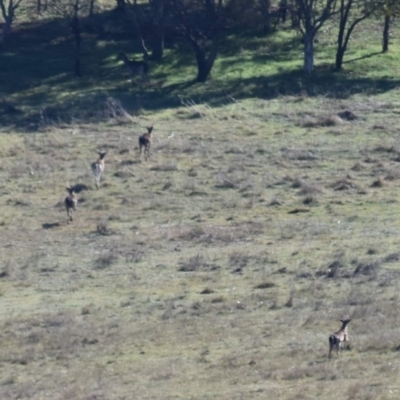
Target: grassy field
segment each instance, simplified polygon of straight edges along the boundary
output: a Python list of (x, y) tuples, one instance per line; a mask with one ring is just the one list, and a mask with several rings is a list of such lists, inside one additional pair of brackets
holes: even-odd
[[(278, 33), (283, 50), (270, 39), (233, 39), (216, 64), (212, 80), (203, 86), (191, 83), (195, 70), (189, 55), (179, 56), (171, 48), (162, 64), (153, 66), (149, 85), (132, 87), (114, 55), (129, 45), (122, 41), (102, 41), (86, 36), (87, 73), (79, 82), (69, 75), (68, 41), (44, 35), (49, 25), (22, 24), (10, 39), (11, 46), (1, 56), (3, 95), (23, 113), (4, 116), (0, 140), (0, 341), (0, 399), (103, 400), (158, 399), (398, 399), (400, 388), (399, 262), (400, 130), (399, 48), (393, 38), (390, 54), (366, 57), (379, 49), (379, 29), (368, 28), (372, 38), (367, 44), (362, 30), (356, 32), (354, 48), (350, 50), (344, 72), (336, 75), (324, 66), (333, 59), (332, 34), (328, 28), (319, 38), (318, 75), (305, 78), (299, 70), (302, 49), (290, 32)], [(339, 318), (350, 317), (350, 348), (328, 362), (328, 336), (340, 327)], [(136, 138), (154, 124), (154, 141), (151, 161), (139, 160)], [(109, 150), (100, 190), (96, 188), (89, 169), (98, 149)], [(79, 201), (73, 224), (68, 222), (63, 203), (68, 185), (77, 186)], [(46, 55), (47, 70), (41, 66)]]

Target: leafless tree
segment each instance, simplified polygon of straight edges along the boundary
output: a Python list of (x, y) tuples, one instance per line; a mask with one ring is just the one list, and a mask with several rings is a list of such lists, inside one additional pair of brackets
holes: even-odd
[(152, 47), (151, 59), (158, 61), (162, 59), (164, 51), (164, 21), (165, 17), (164, 12), (164, 6), (165, 0), (149, 0), (151, 6), (152, 14), (152, 32), (151, 49)]
[(127, 5), (124, 10), (129, 11), (126, 14), (128, 15), (133, 24), (135, 32), (140, 41), (140, 46), (143, 56), (143, 60), (148, 60), (149, 54), (142, 31), (142, 26), (140, 22), (143, 20), (139, 7), (136, 0), (132, 1), (127, 0)]
[(342, 68), (344, 54), (346, 52), (351, 35), (354, 29), (359, 23), (368, 18), (373, 14), (375, 10), (381, 8), (378, 0), (372, 2), (364, 0), (340, 0), (339, 7), (339, 27), (337, 45), (336, 60), (335, 64), (337, 71)]
[(400, 16), (400, 4), (399, 0), (383, 0), (383, 2), (379, 8), (375, 9), (375, 15), (381, 19), (383, 15), (384, 22), (383, 26), (382, 49), (383, 54), (389, 50), (389, 44), (390, 28), (393, 18)]
[(198, 82), (205, 82), (208, 78), (217, 56), (220, 42), (223, 31), (225, 19), (229, 9), (233, 7), (235, 0), (168, 0), (169, 10), (177, 22), (179, 34), (189, 43), (195, 53), (198, 70), (196, 80)]
[(304, 61), (303, 68), (305, 72), (310, 73), (314, 70), (314, 40), (316, 35), (321, 28), (333, 15), (339, 13), (336, 6), (337, 0), (292, 0), (289, 6), (291, 10), (292, 17), (296, 19), (295, 24), (300, 31), (303, 37), (304, 49)]
[(0, 0), (0, 4), (1, 14), (4, 22), (0, 36), (0, 47), (4, 44), (5, 39), (7, 35), (11, 29), (12, 24), (15, 18), (15, 14), (17, 10), (20, 6), (23, 0)]
[(37, 14), (41, 14), (44, 10), (45, 12), (47, 8), (47, 0), (44, 0), (44, 2), (41, 0), (36, 0), (36, 10)]
[(67, 19), (74, 41), (74, 73), (76, 77), (80, 77), (82, 75), (81, 62), (81, 46), (82, 40), (80, 19), (84, 16), (89, 15), (93, 2), (90, 0), (50, 0), (48, 3), (48, 12), (52, 14)]
[(117, 6), (116, 4), (116, 9), (121, 11), (124, 10), (125, 10), (126, 5), (126, 1), (124, 0), (116, 0)]

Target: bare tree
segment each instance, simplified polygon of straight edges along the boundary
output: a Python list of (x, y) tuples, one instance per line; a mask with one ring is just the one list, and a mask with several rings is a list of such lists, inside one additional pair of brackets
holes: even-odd
[(82, 75), (81, 62), (81, 45), (82, 41), (80, 20), (82, 16), (90, 14), (90, 11), (92, 2), (89, 0), (50, 0), (48, 4), (48, 11), (52, 14), (67, 19), (73, 38), (74, 44), (74, 73), (76, 77), (80, 77)]
[(288, 13), (288, 0), (279, 0), (278, 4), (275, 3), (274, 5), (271, 4), (271, 0), (259, 0), (258, 5), (264, 20), (264, 26), (263, 30), (264, 34), (268, 34), (275, 30), (280, 22), (284, 24), (286, 21)]
[(337, 45), (336, 60), (335, 65), (338, 71), (342, 68), (344, 54), (346, 52), (351, 35), (354, 29), (358, 24), (372, 15), (376, 9), (380, 8), (379, 1), (367, 2), (364, 0), (340, 0), (339, 9), (339, 27)]
[(43, 12), (41, 11), (45, 11), (47, 7), (47, 2), (46, 0), (43, 4), (42, 0), (36, 0), (36, 11), (39, 15)]
[(0, 0), (0, 6), (2, 17), (4, 22), (0, 36), (0, 47), (4, 44), (5, 39), (10, 30), (15, 17), (16, 10), (19, 8), (23, 0)]
[(142, 27), (140, 23), (139, 22), (139, 18), (141, 22), (142, 20), (140, 13), (139, 7), (136, 0), (132, 3), (128, 0), (127, 0), (129, 7), (125, 8), (129, 11), (128, 13), (129, 17), (131, 17), (137, 36), (140, 40), (140, 47), (142, 51), (144, 61), (145, 60), (149, 59), (149, 54), (148, 50), (146, 46), (144, 37), (142, 33)]
[(116, 10), (122, 11), (125, 10), (126, 6), (126, 1), (124, 0), (116, 0)]
[(226, 16), (230, 9), (234, 4), (234, 0), (168, 0), (170, 14), (177, 20), (179, 34), (189, 43), (195, 53), (198, 70), (196, 80), (198, 82), (205, 82), (208, 78), (217, 56)]
[(152, 49), (151, 58), (156, 61), (160, 61), (162, 59), (164, 51), (164, 0), (149, 0), (151, 6), (152, 14), (152, 34), (151, 47)]
[(390, 28), (392, 20), (400, 15), (400, 4), (399, 0), (383, 0), (383, 4), (379, 5), (381, 6), (375, 10), (375, 13), (378, 18), (384, 18), (383, 32), (382, 45), (382, 52), (384, 53), (389, 50), (389, 44)]
[(336, 10), (336, 0), (292, 0), (290, 6), (292, 17), (295, 18), (294, 24), (300, 31), (303, 37), (304, 49), (304, 63), (303, 68), (305, 72), (310, 73), (314, 70), (314, 40), (316, 35), (323, 25), (327, 21), (335, 14), (339, 11)]

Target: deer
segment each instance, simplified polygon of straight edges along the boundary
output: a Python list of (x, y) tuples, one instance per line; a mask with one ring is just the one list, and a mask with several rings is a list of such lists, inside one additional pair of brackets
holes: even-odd
[(352, 319), (349, 319), (345, 320), (340, 320), (341, 323), (342, 321), (342, 326), (338, 331), (334, 333), (329, 336), (329, 353), (328, 358), (331, 359), (331, 353), (334, 348), (335, 348), (338, 356), (339, 358), (339, 351), (342, 349), (344, 342), (348, 342), (349, 337), (348, 336), (348, 328), (347, 326), (351, 320)]
[(78, 199), (74, 191), (74, 187), (66, 187), (66, 189), (69, 194), (65, 199), (64, 202), (66, 209), (70, 222), (72, 222), (73, 221), (72, 210), (76, 210)]
[(97, 189), (99, 189), (100, 181), (100, 179), (105, 167), (105, 163), (104, 159), (107, 153), (106, 151), (97, 151), (99, 157), (96, 161), (91, 164), (91, 168), (93, 173)]
[(144, 154), (146, 162), (147, 160), (150, 156), (150, 149), (152, 141), (152, 136), (153, 126), (149, 127), (146, 128), (148, 132), (144, 134), (139, 137), (139, 158), (141, 155), (142, 151), (142, 147), (144, 147)]
[(126, 54), (127, 53), (121, 52), (120, 52), (117, 57), (117, 61), (122, 61), (128, 69), (130, 73), (132, 79), (136, 76), (140, 76), (142, 80), (143, 80), (147, 79), (148, 69), (149, 71), (149, 66), (147, 62), (145, 61), (140, 61), (130, 60)]

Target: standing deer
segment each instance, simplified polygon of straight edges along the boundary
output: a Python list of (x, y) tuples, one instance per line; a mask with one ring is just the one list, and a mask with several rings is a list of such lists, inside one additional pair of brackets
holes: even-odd
[(150, 156), (150, 149), (152, 141), (152, 136), (153, 126), (149, 127), (147, 127), (148, 132), (144, 134), (139, 137), (139, 158), (141, 155), (142, 151), (142, 147), (144, 147), (144, 151), (145, 159), (146, 161)]
[(91, 168), (93, 173), (96, 184), (97, 189), (99, 189), (100, 179), (105, 167), (105, 163), (104, 158), (107, 153), (106, 151), (98, 152), (99, 158), (94, 162), (91, 164)]
[(348, 320), (340, 320), (342, 323), (342, 327), (336, 332), (329, 336), (329, 360), (331, 357), (331, 353), (334, 347), (335, 348), (336, 348), (337, 355), (339, 356), (339, 351), (342, 349), (344, 342), (348, 342), (348, 328), (347, 326), (351, 319), (346, 319)]
[(123, 61), (123, 62), (128, 69), (130, 73), (132, 79), (136, 76), (140, 76), (142, 80), (143, 80), (147, 79), (148, 69), (149, 71), (149, 66), (147, 62), (145, 61), (140, 61), (130, 60), (126, 54), (127, 53), (121, 52), (120, 52), (117, 57), (117, 61)]
[(74, 191), (74, 187), (67, 187), (66, 190), (67, 190), (69, 194), (65, 199), (64, 201), (68, 217), (69, 217), (71, 223), (73, 221), (72, 210), (76, 211), (76, 206), (78, 201), (77, 197)]

